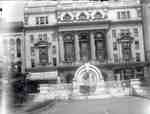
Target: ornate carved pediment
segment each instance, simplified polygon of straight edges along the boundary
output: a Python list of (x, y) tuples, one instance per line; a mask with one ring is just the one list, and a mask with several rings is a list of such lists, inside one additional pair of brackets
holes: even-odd
[(87, 15), (83, 12), (81, 13), (80, 14), (78, 18), (80, 20), (86, 20), (87, 19)]
[(45, 47), (50, 45), (52, 43), (46, 42), (48, 41), (40, 40), (42, 41), (38, 41), (35, 45), (37, 47)]
[(103, 16), (100, 12), (96, 12), (94, 16), (94, 19), (99, 19), (103, 18)]
[(90, 10), (78, 11), (77, 10), (66, 12), (61, 12), (57, 13), (60, 15), (57, 15), (57, 21), (60, 23), (68, 23), (66, 22), (70, 23), (74, 23), (83, 22), (81, 21), (85, 22), (85, 21), (89, 22), (94, 20), (95, 21), (103, 20), (108, 18), (108, 14), (106, 12), (99, 10), (92, 10), (94, 9)]
[(134, 38), (127, 34), (124, 34), (124, 36), (123, 34), (119, 40), (118, 38), (118, 42), (131, 42), (132, 43), (134, 39)]
[(63, 21), (70, 21), (72, 18), (67, 12), (63, 17)]

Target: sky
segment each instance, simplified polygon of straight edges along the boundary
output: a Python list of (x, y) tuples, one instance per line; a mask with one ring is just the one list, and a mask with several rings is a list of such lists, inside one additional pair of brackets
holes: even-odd
[(3, 10), (2, 13), (2, 18), (6, 21), (19, 21), (23, 20), (23, 16), (24, 12), (23, 13), (24, 9), (24, 2), (22, 1), (0, 1), (0, 8), (1, 6)]

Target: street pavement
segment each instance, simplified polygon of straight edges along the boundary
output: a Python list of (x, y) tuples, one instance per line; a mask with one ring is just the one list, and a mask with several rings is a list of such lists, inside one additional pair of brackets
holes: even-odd
[[(58, 101), (53, 107), (51, 106), (47, 106), (43, 108), (38, 108), (37, 110), (30, 112), (25, 112), (25, 111), (20, 112), (20, 114), (150, 114), (150, 100), (146, 99), (143, 98), (126, 96), (126, 97), (115, 98), (103, 99), (87, 100), (89, 99), (81, 100), (74, 100), (62, 101)], [(17, 113), (18, 112), (14, 113), (17, 114)]]

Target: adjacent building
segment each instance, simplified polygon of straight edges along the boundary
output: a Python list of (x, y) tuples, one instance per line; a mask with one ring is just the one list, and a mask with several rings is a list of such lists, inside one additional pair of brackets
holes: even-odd
[(7, 64), (10, 65), (14, 65), (19, 71), (20, 72), (24, 72), (24, 63), (23, 65), (24, 61), (24, 51), (23, 53), (24, 47), (24, 38), (23, 27), (23, 23), (21, 22), (6, 22), (4, 21), (1, 26), (2, 27), (1, 32), (1, 36), (3, 40), (2, 39), (4, 58), (5, 56), (5, 61), (7, 61)]
[(147, 80), (149, 80), (150, 68), (149, 64), (150, 62), (150, 24), (149, 23), (150, 15), (149, 10), (150, 12), (150, 1), (148, 0), (144, 0), (143, 3), (143, 24), (144, 36), (144, 40), (145, 54), (146, 59), (147, 63), (147, 74), (149, 74), (145, 77), (147, 77)]

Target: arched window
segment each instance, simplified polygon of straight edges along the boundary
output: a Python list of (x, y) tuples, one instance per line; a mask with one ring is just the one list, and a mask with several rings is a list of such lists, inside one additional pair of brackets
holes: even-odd
[(14, 46), (15, 44), (15, 40), (14, 39), (10, 39), (10, 43), (9, 41), (10, 45), (10, 46)]
[(94, 16), (94, 19), (101, 19), (102, 18), (102, 14), (100, 12), (96, 12)]
[(87, 19), (87, 15), (86, 14), (82, 12), (79, 16), (79, 20), (86, 20)]
[(69, 35), (65, 35), (64, 38), (64, 57), (66, 62), (73, 62), (75, 59), (75, 54), (74, 43), (74, 39), (72, 35), (68, 34)]
[(70, 21), (71, 20), (71, 16), (67, 13), (63, 16), (63, 20), (66, 21)]
[(96, 59), (99, 60), (103, 61), (105, 56), (105, 39), (103, 33), (99, 32), (98, 31), (95, 35), (95, 47)]
[(19, 39), (17, 39), (16, 43), (17, 41), (17, 46), (16, 44), (17, 48), (17, 57), (21, 57), (21, 40)]
[(87, 33), (81, 33), (79, 36), (80, 52), (80, 56), (81, 60), (86, 61), (88, 61), (90, 58), (90, 49), (89, 38), (89, 34)]

